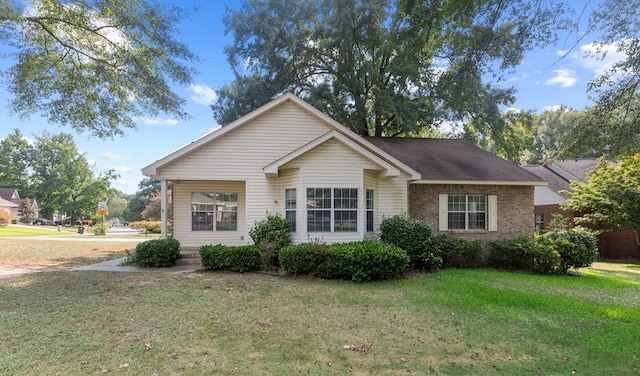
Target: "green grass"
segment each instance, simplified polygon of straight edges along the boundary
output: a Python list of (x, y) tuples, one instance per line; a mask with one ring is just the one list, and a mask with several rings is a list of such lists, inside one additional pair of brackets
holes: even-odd
[[(46, 235), (50, 236), (63, 235), (68, 235), (72, 232), (67, 228), (61, 228), (62, 231), (57, 231), (57, 227), (45, 226), (32, 227), (16, 226), (0, 226), (0, 237), (27, 236), (39, 236)], [(75, 228), (74, 232), (78, 230)]]
[[(196, 273), (185, 275), (166, 275), (89, 272), (52, 272), (0, 280), (0, 374), (72, 375), (109, 373), (126, 374), (246, 374), (250, 375), (329, 374), (384, 375), (431, 374), (456, 375), (564, 375), (639, 374), (640, 273), (589, 269), (580, 276), (542, 276), (487, 270), (449, 270), (412, 279), (367, 284), (254, 274)], [(372, 344), (369, 352), (358, 351), (365, 344)]]

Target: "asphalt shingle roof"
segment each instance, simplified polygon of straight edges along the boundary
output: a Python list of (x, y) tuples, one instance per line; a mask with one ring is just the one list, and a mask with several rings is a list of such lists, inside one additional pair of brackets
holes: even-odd
[(464, 140), (450, 139), (400, 138), (367, 138), (367, 140), (412, 168), (422, 175), (422, 180), (480, 181), (486, 181), (543, 182), (541, 178), (522, 168)]

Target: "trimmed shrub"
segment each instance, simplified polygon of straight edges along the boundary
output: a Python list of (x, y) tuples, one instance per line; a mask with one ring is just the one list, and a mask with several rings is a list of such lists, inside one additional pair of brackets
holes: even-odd
[(261, 250), (262, 263), (266, 267), (273, 267), (278, 266), (278, 254), (280, 250), (290, 244), (290, 225), (289, 221), (278, 214), (267, 214), (267, 218), (261, 221), (256, 221), (253, 228), (248, 232), (255, 245)]
[(544, 246), (531, 241), (527, 236), (522, 236), (514, 239), (498, 240), (488, 243), (488, 252), (489, 250), (488, 262), (490, 266), (501, 269), (527, 271), (545, 274), (556, 272), (560, 265), (560, 256), (553, 248)]
[(129, 227), (133, 229), (141, 230), (145, 230), (151, 233), (161, 233), (161, 222), (159, 221), (137, 221), (129, 224)]
[(14, 218), (12, 219), (11, 220), (11, 224), (16, 224), (18, 223), (18, 219)]
[(311, 243), (305, 243), (284, 247), (279, 252), (279, 262), (281, 267), (286, 271), (294, 275), (307, 275), (312, 274), (315, 269), (323, 262), (330, 252), (330, 247), (323, 243), (313, 242)]
[(258, 270), (261, 264), (260, 255), (260, 251), (258, 247), (254, 245), (240, 246), (226, 246), (219, 244), (217, 245), (207, 245), (200, 247), (199, 252), (203, 268), (207, 270), (228, 270), (238, 272), (244, 272)]
[(3, 210), (0, 210), (0, 226), (4, 226), (9, 224), (11, 220), (11, 218), (10, 214)]
[(405, 250), (409, 257), (413, 267), (418, 268), (422, 268), (421, 260), (425, 259), (424, 253), (429, 251), (429, 246), (433, 236), (433, 232), (429, 224), (421, 220), (410, 218), (404, 213), (384, 218), (380, 225), (380, 241), (387, 243), (392, 244)]
[(153, 267), (167, 267), (174, 266), (177, 259), (180, 258), (180, 246), (179, 241), (172, 239), (155, 239), (136, 244), (135, 251), (135, 263), (144, 267), (152, 266)]
[(330, 253), (318, 267), (314, 270), (313, 274), (321, 278), (334, 279), (350, 279), (357, 282), (363, 282), (395, 278), (405, 271), (410, 262), (410, 258), (404, 250), (394, 245), (366, 240), (355, 242), (334, 244), (330, 246)]
[(539, 244), (551, 247), (561, 256), (560, 266), (561, 272), (566, 272), (572, 268), (589, 267), (598, 258), (597, 237), (593, 231), (580, 227), (575, 227), (566, 229), (554, 229), (538, 237), (537, 241)]
[(482, 244), (479, 240), (471, 241), (447, 234), (443, 234), (432, 237), (430, 249), (442, 258), (442, 266), (445, 268), (474, 268), (482, 265), (482, 257), (483, 249)]

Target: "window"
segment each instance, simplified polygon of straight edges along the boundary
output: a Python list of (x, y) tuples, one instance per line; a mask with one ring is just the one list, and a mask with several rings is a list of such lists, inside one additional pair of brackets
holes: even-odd
[(357, 189), (349, 188), (307, 188), (307, 230), (310, 232), (357, 232), (358, 203), (358, 196)]
[(457, 195), (439, 194), (439, 208), (438, 231), (456, 231), (477, 230), (498, 231), (498, 200), (496, 195)]
[(543, 231), (545, 227), (544, 214), (536, 214), (535, 219), (535, 223), (536, 227), (539, 231)]
[(291, 232), (296, 232), (296, 209), (297, 205), (296, 196), (296, 188), (290, 189), (285, 189), (285, 218), (289, 221), (290, 227)]
[(370, 189), (366, 189), (366, 232), (374, 232), (374, 190)]
[(192, 231), (237, 231), (237, 218), (238, 202), (237, 193), (225, 192), (217, 193), (191, 193), (192, 220)]

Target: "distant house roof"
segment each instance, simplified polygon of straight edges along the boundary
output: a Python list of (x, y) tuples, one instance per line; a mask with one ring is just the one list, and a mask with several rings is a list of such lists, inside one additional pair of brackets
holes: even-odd
[(0, 188), (0, 198), (2, 198), (6, 200), (11, 200), (20, 199), (17, 189), (13, 188)]
[(18, 207), (19, 205), (13, 202), (0, 197), (0, 207), (10, 207), (8, 208), (14, 207)]
[[(536, 191), (535, 205), (557, 204), (564, 202), (569, 196), (560, 192), (569, 190), (571, 181), (587, 182), (586, 176), (588, 172), (595, 170), (597, 167), (597, 159), (586, 158), (588, 159), (556, 161), (546, 161), (541, 165), (522, 166), (524, 169), (540, 177), (548, 182), (548, 189), (553, 192), (543, 192), (543, 190)], [(555, 193), (556, 199), (552, 198)]]
[(387, 138), (366, 138), (366, 140), (393, 156), (417, 171), (422, 175), (422, 181), (443, 182), (459, 182), (464, 181), (476, 184), (512, 184), (543, 185), (547, 184), (540, 177), (485, 150), (464, 140), (454, 139)]

